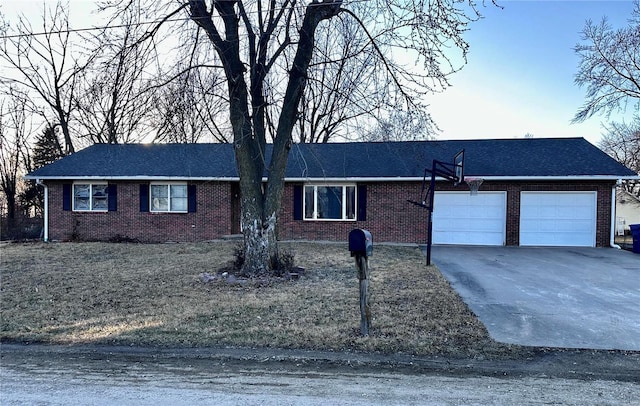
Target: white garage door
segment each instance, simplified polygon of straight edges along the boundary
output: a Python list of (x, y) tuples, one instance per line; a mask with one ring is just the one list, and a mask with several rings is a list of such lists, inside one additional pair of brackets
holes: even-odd
[(478, 195), (472, 196), (467, 192), (436, 192), (434, 196), (433, 231), (433, 244), (489, 245), (505, 245), (506, 197), (506, 192), (479, 192)]
[(553, 246), (595, 246), (596, 220), (596, 192), (521, 192), (520, 234), (520, 245)]

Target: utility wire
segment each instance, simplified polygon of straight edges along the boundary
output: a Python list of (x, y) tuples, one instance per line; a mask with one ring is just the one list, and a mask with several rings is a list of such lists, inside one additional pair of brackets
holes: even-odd
[(127, 24), (121, 24), (83, 28), (59, 30), (44, 32), (25, 33), (4, 35), (0, 35), (0, 39), (7, 39), (42, 36), (56, 34), (62, 34), (95, 31), (103, 31), (107, 29), (126, 28), (126, 27), (158, 24), (162, 22), (174, 22), (191, 20), (188, 17), (186, 18), (180, 18), (143, 22), (139, 22)]
[[(178, 22), (191, 20), (191, 17), (183, 17), (185, 18), (161, 19), (152, 21), (131, 23), (129, 24), (122, 24), (102, 26), (82, 28), (76, 28), (78, 29), (71, 28), (63, 30), (59, 30), (46, 32), (22, 33), (16, 34), (0, 35), (0, 39), (8, 39), (30, 37), (42, 36), (56, 34), (64, 34), (81, 32), (102, 31), (109, 29), (124, 28), (134, 26), (152, 25), (165, 22)], [(321, 3), (311, 3), (306, 5), (299, 5), (293, 6), (301, 9), (305, 7), (312, 7), (333, 4), (328, 2)], [(365, 2), (369, 0), (354, 0), (350, 2), (355, 3)], [(247, 14), (258, 14), (257, 10), (253, 11), (248, 11)], [(281, 8), (276, 8), (275, 11), (281, 10)]]

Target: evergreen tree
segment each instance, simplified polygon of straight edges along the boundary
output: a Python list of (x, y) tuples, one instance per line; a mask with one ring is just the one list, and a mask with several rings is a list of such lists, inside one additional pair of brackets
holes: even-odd
[(33, 165), (33, 170), (37, 169), (43, 166), (47, 165), (56, 161), (65, 156), (64, 151), (57, 134), (54, 126), (48, 125), (43, 132), (37, 139), (34, 148), (32, 157)]
[[(48, 125), (36, 140), (31, 156), (25, 160), (25, 166), (29, 172), (54, 162), (65, 156), (63, 148), (53, 125)], [(34, 211), (36, 213), (41, 213), (44, 205), (44, 193), (43, 188), (39, 186), (33, 181), (28, 181), (27, 186), (19, 196), (20, 207), (27, 213)]]

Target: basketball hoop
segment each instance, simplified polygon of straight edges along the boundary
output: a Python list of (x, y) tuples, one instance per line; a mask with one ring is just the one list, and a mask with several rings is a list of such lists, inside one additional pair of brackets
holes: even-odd
[(484, 179), (482, 178), (465, 177), (464, 181), (468, 186), (470, 190), (470, 195), (474, 196), (478, 194), (478, 190), (482, 183), (483, 183)]

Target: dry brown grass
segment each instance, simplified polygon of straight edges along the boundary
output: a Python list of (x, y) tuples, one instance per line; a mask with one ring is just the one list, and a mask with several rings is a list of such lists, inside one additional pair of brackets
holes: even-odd
[(250, 282), (243, 286), (219, 281), (204, 284), (199, 277), (202, 272), (214, 273), (233, 258), (234, 241), (192, 244), (159, 244), (59, 243), (5, 244), (1, 246), (0, 339), (4, 341), (21, 341), (55, 343), (91, 343), (154, 346), (239, 346), (313, 349), (317, 350), (395, 352), (465, 356), (500, 352), (502, 347), (490, 340), (487, 331), (434, 267), (425, 268), (424, 259), (418, 248), (377, 245), (370, 261), (371, 275), (370, 287), (372, 318), (371, 336), (362, 338), (359, 334), (359, 292), (355, 265), (344, 244), (296, 243), (281, 244), (295, 254), (296, 264), (307, 270), (298, 281)]

